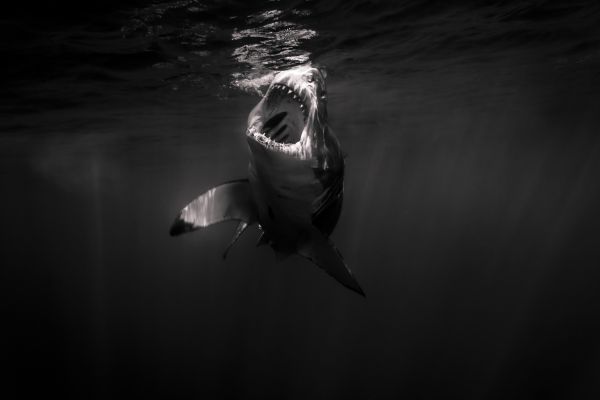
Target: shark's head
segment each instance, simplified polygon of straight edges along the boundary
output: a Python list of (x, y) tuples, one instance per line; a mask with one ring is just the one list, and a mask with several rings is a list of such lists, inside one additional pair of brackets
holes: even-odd
[(258, 144), (267, 150), (289, 155), (294, 158), (304, 160), (320, 158), (319, 152), (324, 142), (327, 121), (325, 75), (324, 71), (310, 66), (303, 66), (281, 72), (275, 76), (263, 98), (251, 112), (248, 119), (247, 139)]

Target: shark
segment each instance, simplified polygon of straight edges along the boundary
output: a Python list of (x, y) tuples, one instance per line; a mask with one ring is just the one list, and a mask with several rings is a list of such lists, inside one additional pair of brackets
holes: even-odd
[(224, 251), (223, 258), (248, 227), (257, 224), (261, 232), (257, 245), (269, 245), (275, 252), (277, 259), (282, 260), (293, 254), (304, 257), (322, 269), (347, 288), (363, 296), (364, 292), (330, 237), (340, 217), (343, 202), (345, 157), (338, 140), (328, 125), (327, 108), (326, 73), (324, 69), (308, 65), (277, 72), (259, 103), (250, 112), (245, 133), (250, 153), (247, 178), (229, 181), (208, 190), (181, 209), (171, 227), (170, 234), (175, 236), (226, 221), (238, 221), (232, 240)]

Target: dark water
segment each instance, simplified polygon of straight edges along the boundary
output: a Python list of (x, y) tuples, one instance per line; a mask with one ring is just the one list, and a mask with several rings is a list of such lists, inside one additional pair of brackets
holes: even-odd
[[(600, 7), (597, 2), (509, 1), (452, 3), (443, 1), (268, 1), (263, 3), (182, 0), (158, 3), (138, 1), (87, 4), (71, 2), (11, 5), (1, 16), (0, 173), (2, 180), (2, 263), (4, 360), (7, 398), (27, 398), (36, 392), (63, 398), (85, 398), (468, 399), (599, 398), (600, 384)], [(348, 155), (345, 205), (333, 238), (368, 295), (366, 300), (350, 292), (308, 262), (295, 256), (278, 264), (270, 248), (255, 248), (256, 230), (242, 238), (224, 263), (220, 257), (236, 224), (225, 224), (176, 239), (167, 236), (170, 223), (181, 206), (212, 185), (246, 175), (245, 119), (273, 72), (306, 62), (324, 66), (328, 72), (330, 122)]]

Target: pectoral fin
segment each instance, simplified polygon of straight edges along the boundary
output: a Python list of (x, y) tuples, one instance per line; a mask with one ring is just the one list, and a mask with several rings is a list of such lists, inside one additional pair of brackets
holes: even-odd
[[(181, 210), (174, 222), (170, 230), (170, 235), (175, 236), (217, 223), (230, 220), (235, 220), (242, 221), (249, 225), (257, 221), (257, 211), (252, 196), (248, 180), (239, 180), (222, 184), (209, 190), (191, 202)], [(239, 235), (244, 231), (241, 228)]]
[(339, 252), (334, 246), (330, 239), (324, 236), (319, 230), (315, 228), (310, 231), (304, 241), (300, 243), (297, 249), (298, 254), (308, 259), (321, 268), (343, 285), (361, 295), (366, 297), (365, 294), (350, 270), (345, 264)]

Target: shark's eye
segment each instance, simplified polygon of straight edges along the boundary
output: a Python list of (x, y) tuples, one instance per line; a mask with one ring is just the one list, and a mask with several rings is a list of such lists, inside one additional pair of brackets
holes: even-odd
[(311, 73), (310, 73), (306, 76), (306, 80), (310, 83), (314, 81), (314, 75)]

